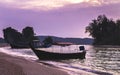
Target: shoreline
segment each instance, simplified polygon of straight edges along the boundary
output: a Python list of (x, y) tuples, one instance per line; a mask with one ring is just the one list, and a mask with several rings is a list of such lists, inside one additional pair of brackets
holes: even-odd
[(1, 52), (0, 53), (0, 74), (5, 75), (49, 75), (47, 74), (52, 75), (69, 75), (66, 71), (62, 70), (59, 68), (57, 68), (50, 66), (43, 65), (42, 63), (38, 63), (33, 61), (30, 61), (20, 57), (14, 57)]

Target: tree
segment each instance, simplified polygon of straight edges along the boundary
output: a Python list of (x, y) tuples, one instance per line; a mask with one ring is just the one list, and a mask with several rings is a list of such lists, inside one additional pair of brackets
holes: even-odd
[(22, 37), (22, 34), (16, 30), (10, 27), (9, 27), (5, 29), (3, 29), (4, 38), (8, 43), (21, 41)]
[(9, 27), (5, 29), (3, 29), (4, 39), (10, 44), (12, 48), (20, 48), (18, 47), (23, 48), (28, 48), (29, 47), (29, 43), (33, 40), (35, 39), (36, 41), (36, 39), (39, 40), (34, 36), (34, 32), (32, 27), (27, 27), (23, 29), (22, 34), (16, 30), (10, 27)]
[(116, 23), (116, 31), (117, 35), (116, 33), (117, 38), (116, 39), (119, 45), (120, 45), (120, 20), (117, 20)]
[(46, 38), (45, 39), (43, 42), (45, 45), (49, 44), (53, 44), (53, 40), (52, 37), (49, 36)]
[(105, 15), (101, 15), (96, 18), (98, 19), (91, 20), (93, 21), (89, 24), (90, 25), (86, 27), (86, 33), (87, 31), (90, 35), (91, 36), (94, 38), (94, 44), (99, 44), (97, 45), (101, 44), (100, 45), (106, 44), (104, 45), (111, 45), (120, 44), (117, 40), (119, 40), (120, 39), (120, 35), (117, 35), (119, 33), (120, 34), (120, 21), (119, 20), (116, 22), (115, 23), (112, 19), (108, 19)]
[(22, 31), (23, 38), (27, 41), (31, 41), (34, 37), (34, 31), (32, 27), (25, 27)]

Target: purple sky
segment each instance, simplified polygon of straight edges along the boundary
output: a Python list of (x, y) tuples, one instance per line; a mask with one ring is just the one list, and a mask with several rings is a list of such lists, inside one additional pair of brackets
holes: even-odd
[[(2, 31), (5, 28), (10, 26), (20, 31), (25, 27), (28, 26), (32, 26), (34, 29), (36, 34), (39, 35), (48, 35), (64, 37), (79, 37), (83, 38), (85, 37), (89, 37), (88, 34), (85, 34), (85, 27), (88, 26), (92, 19), (94, 19), (99, 15), (105, 14), (107, 17), (115, 19), (120, 19), (120, 0), (81, 0), (61, 0), (61, 3), (60, 0), (50, 0), (54, 2), (53, 3), (48, 0), (45, 0), (45, 2), (42, 2), (42, 0), (22, 0), (24, 2), (21, 2), (21, 0), (4, 0), (6, 1), (0, 1), (0, 34), (1, 38), (3, 36)], [(93, 1), (95, 2), (92, 2)]]

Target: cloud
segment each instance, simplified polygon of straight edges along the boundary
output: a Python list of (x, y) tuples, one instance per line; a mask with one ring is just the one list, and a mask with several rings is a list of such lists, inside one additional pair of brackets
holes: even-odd
[[(15, 28), (20, 31), (26, 26), (30, 26), (34, 27), (35, 31), (37, 35), (43, 35), (41, 34), (47, 35), (51, 35), (67, 37), (88, 37), (87, 34), (84, 33), (85, 29), (86, 26), (90, 23), (92, 19), (96, 18), (98, 15), (103, 14), (107, 15), (109, 18), (113, 18), (117, 19), (120, 18), (120, 3), (105, 5), (107, 4), (100, 6), (96, 6), (98, 7), (93, 6), (85, 7), (81, 8), (81, 6), (85, 5), (88, 5), (88, 3), (84, 3), (83, 5), (80, 3), (79, 5), (78, 3), (76, 4), (67, 5), (65, 6), (57, 9), (46, 11), (40, 10), (36, 11), (36, 9), (29, 9), (31, 10), (23, 9), (13, 8), (9, 7), (5, 7), (5, 6), (1, 4), (0, 7), (0, 30), (2, 30), (2, 29), (10, 26), (14, 28)], [(1, 37), (2, 35), (2, 31), (0, 31)]]
[(5, 4), (3, 5), (10, 7), (8, 6), (15, 8), (13, 7), (18, 8), (31, 9), (31, 8), (44, 9), (42, 8), (46, 9), (50, 9), (64, 6), (65, 5), (78, 2), (81, 2), (81, 0), (75, 0), (77, 1), (71, 0), (3, 0), (5, 1), (0, 1), (0, 3)]
[[(109, 4), (120, 3), (120, 0), (1, 0), (0, 3), (1, 4), (2, 4), (7, 7), (17, 8), (28, 9), (34, 9), (39, 10), (37, 9), (42, 10), (49, 10), (59, 8), (59, 7), (63, 7), (67, 5), (76, 4), (81, 4), (82, 6), (81, 7), (95, 6), (99, 6)], [(86, 5), (87, 4), (89, 5)]]

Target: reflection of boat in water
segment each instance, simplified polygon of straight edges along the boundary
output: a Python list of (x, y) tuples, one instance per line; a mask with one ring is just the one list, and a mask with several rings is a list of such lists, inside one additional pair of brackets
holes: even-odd
[(84, 59), (86, 54), (86, 51), (84, 50), (77, 53), (59, 53), (49, 52), (41, 50), (38, 49), (34, 47), (34, 43), (31, 43), (30, 46), (33, 51), (37, 56), (39, 59), (46, 60), (58, 60), (71, 59)]

